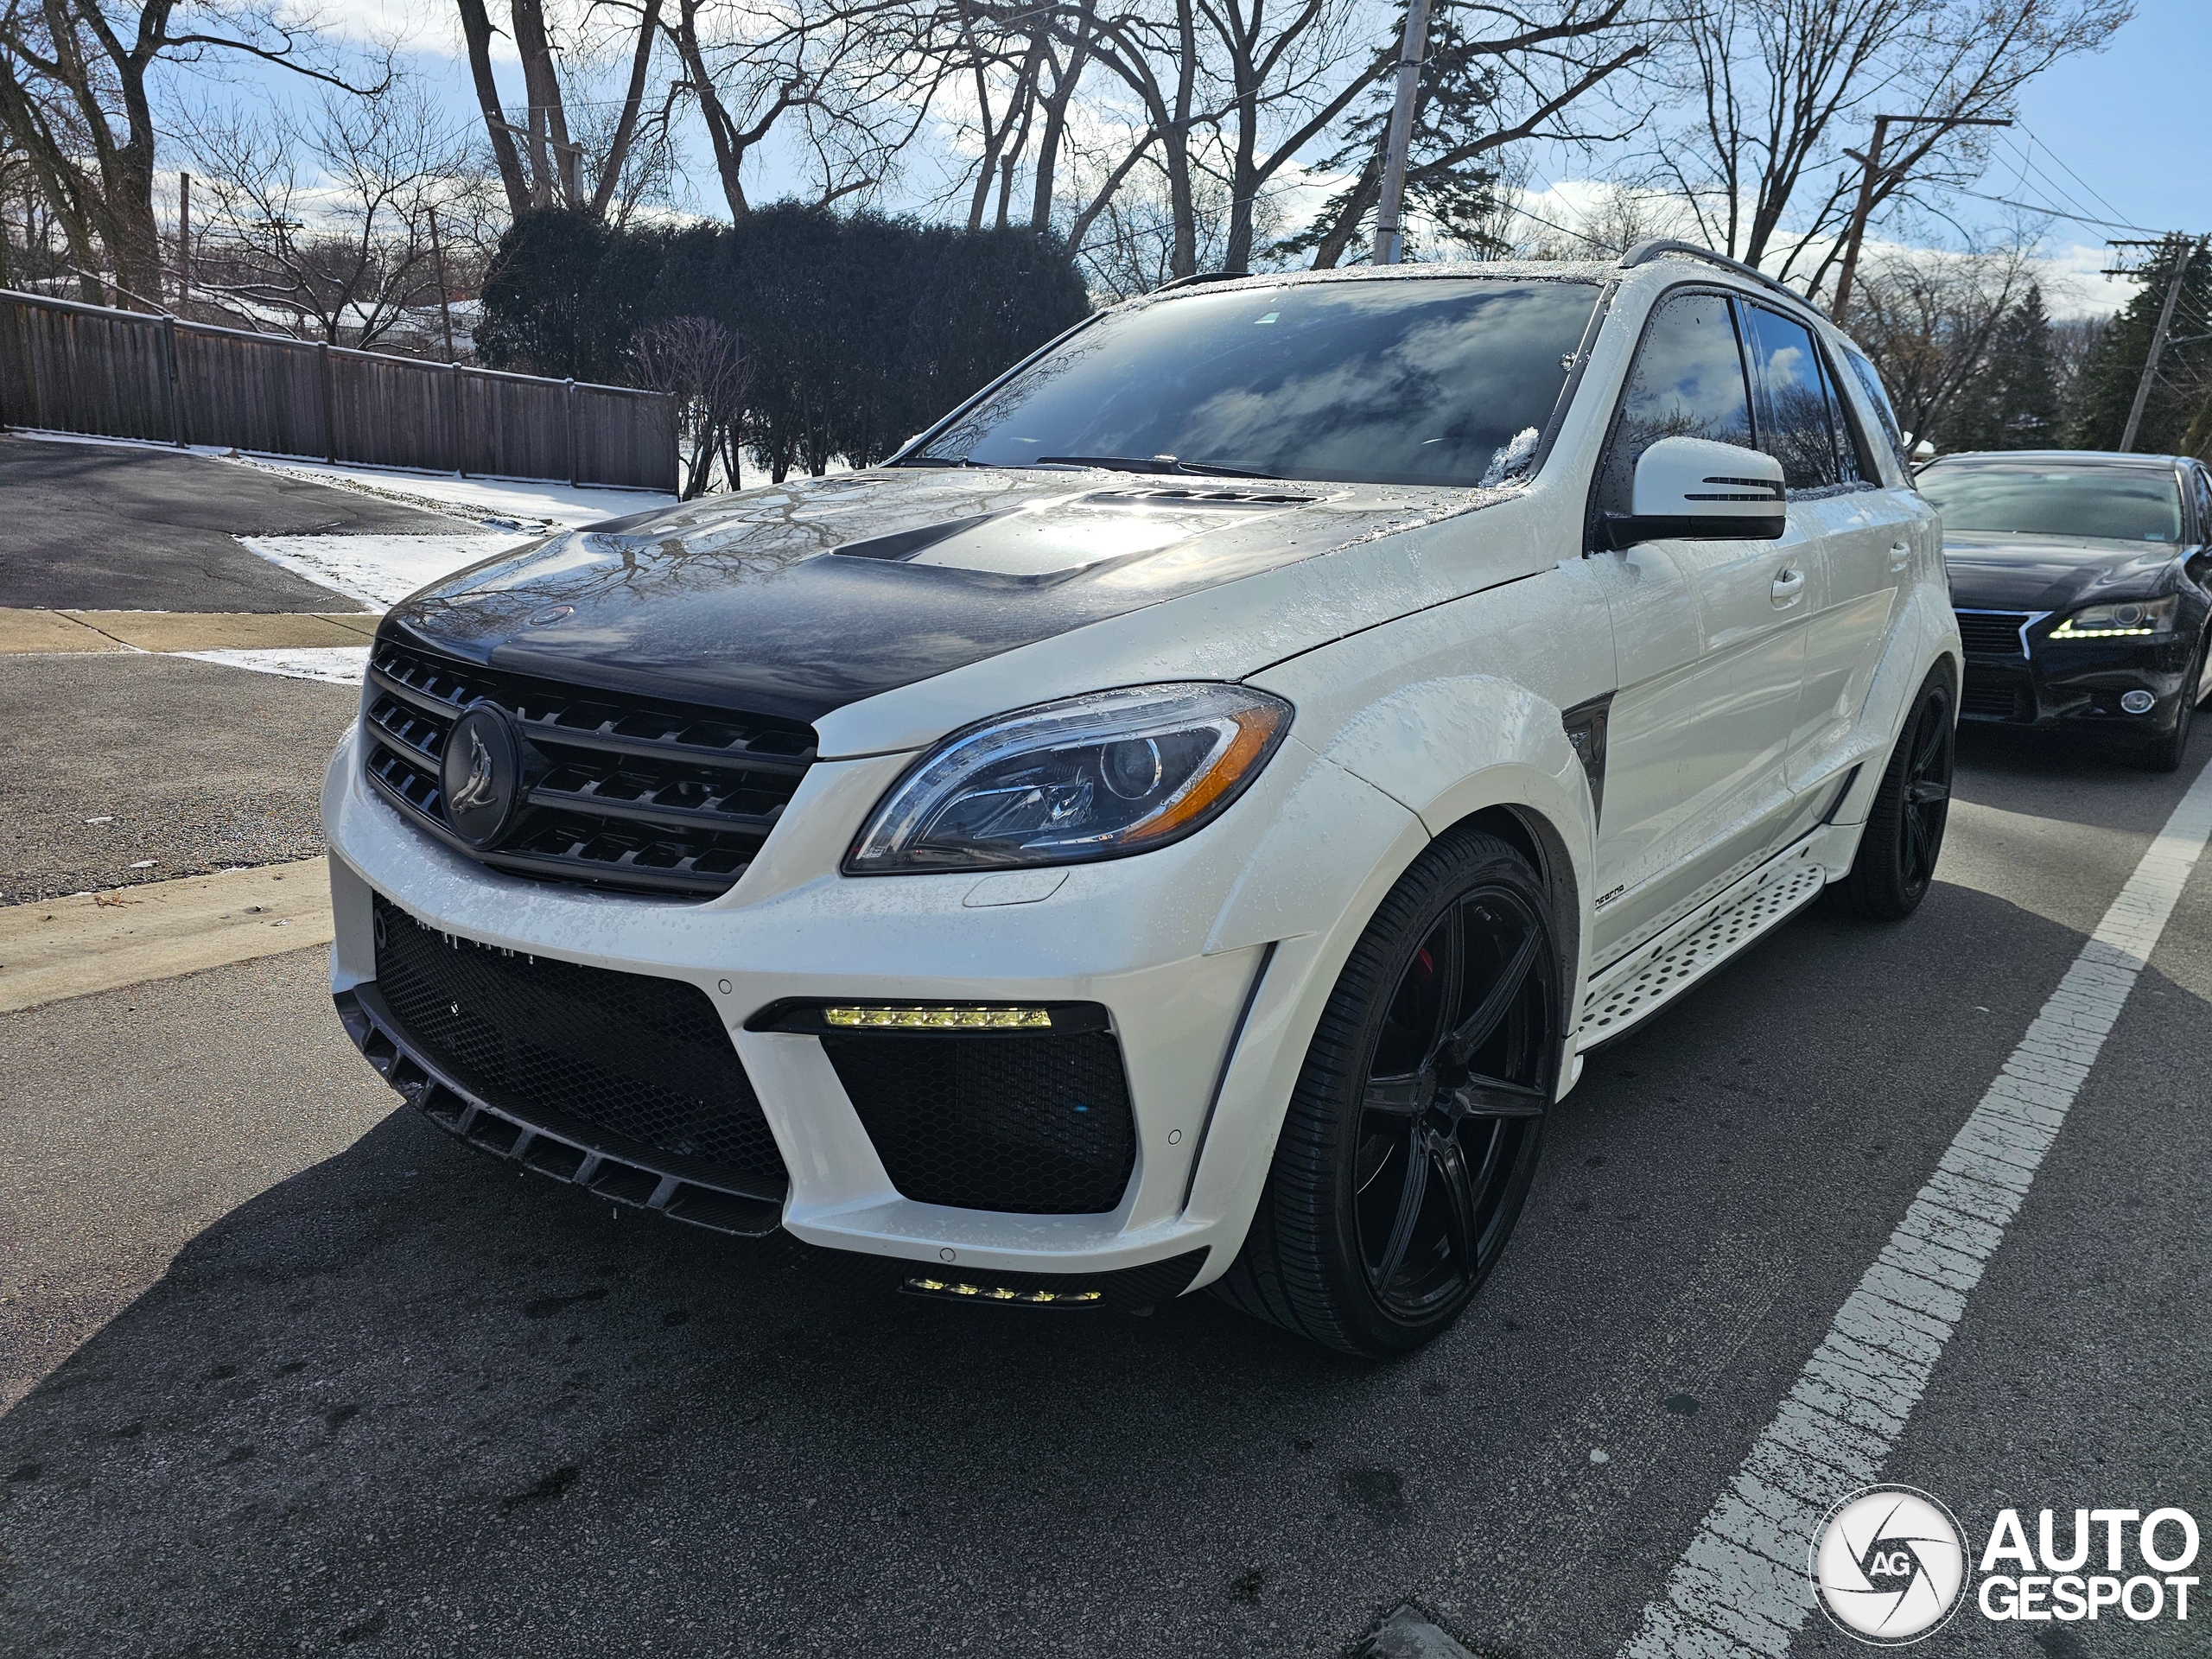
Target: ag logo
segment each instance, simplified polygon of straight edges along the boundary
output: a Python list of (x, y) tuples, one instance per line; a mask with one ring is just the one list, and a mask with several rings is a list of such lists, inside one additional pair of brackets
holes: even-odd
[(446, 740), (440, 772), (447, 820), (456, 834), (480, 849), (492, 845), (506, 826), (520, 789), (520, 745), (505, 711), (489, 702), (479, 702), (455, 722)]
[(1817, 1598), (1831, 1620), (1853, 1637), (1872, 1645), (1898, 1647), (1916, 1643), (1941, 1627), (1954, 1614), (1961, 1598), (1967, 1566), (1962, 1535), (1955, 1520), (1940, 1501), (1911, 1487), (1887, 1485), (1865, 1490), (1844, 1500), (1830, 1512), (1813, 1542), (1810, 1572)]

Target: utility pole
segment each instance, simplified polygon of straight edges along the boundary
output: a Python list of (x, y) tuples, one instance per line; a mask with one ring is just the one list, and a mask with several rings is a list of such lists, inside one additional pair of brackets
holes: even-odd
[(2123, 454), (2133, 450), (2187, 271), (2202, 245), (2195, 241), (2183, 245), (2180, 236), (2168, 237), (2164, 245), (2180, 254), (2169, 281), (2119, 448)]
[(177, 256), (179, 288), (178, 302), (181, 308), (188, 301), (191, 283), (190, 238), (190, 175), (188, 172), (181, 172), (179, 177), (179, 225), (177, 242)]
[(1402, 204), (1410, 139), (1421, 69), (1425, 53), (1431, 0), (1409, 0), (1402, 39), (1394, 109), (1389, 130), (1373, 257), (1376, 264), (1401, 264), (1403, 249)]
[(1844, 153), (1862, 162), (1862, 176), (1857, 200), (1847, 229), (1830, 317), (1840, 325), (1847, 312), (1864, 235), (1882, 171), (1882, 156), (1891, 125), (1938, 124), (1948, 130), (1968, 126), (2009, 128), (2014, 124), (2009, 119), (1935, 116), (1876, 116), (1872, 143), (1865, 155), (1847, 150)]
[(438, 288), (446, 359), (449, 365), (456, 361), (449, 305), (449, 290), (437, 225), (435, 208), (429, 209), (429, 231), (434, 260), (435, 274)]

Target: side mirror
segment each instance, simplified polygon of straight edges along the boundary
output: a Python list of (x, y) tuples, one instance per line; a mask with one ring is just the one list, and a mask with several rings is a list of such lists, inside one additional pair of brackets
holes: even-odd
[(1605, 526), (1609, 545), (1616, 550), (1653, 539), (1777, 539), (1785, 531), (1784, 475), (1780, 461), (1763, 452), (1707, 440), (1673, 435), (1656, 441), (1640, 455), (1634, 471), (1631, 513), (1608, 515)]

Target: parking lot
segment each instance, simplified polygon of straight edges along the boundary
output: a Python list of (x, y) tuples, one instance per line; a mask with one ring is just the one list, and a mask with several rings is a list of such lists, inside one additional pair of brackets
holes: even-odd
[[(1404, 1607), (1484, 1659), (1619, 1652), (1871, 1263), (2212, 753), (2201, 721), (2194, 753), (2170, 777), (2031, 737), (1967, 730), (1936, 888), (1900, 926), (1806, 912), (1646, 1026), (1602, 1052), (1554, 1117), (1527, 1219), (1472, 1311), (1437, 1345), (1391, 1366), (1338, 1360), (1197, 1295), (1141, 1317), (871, 1300), (792, 1248), (728, 1240), (609, 1208), (462, 1150), (385, 1089), (332, 1017), (321, 949), (302, 950), (0, 1014), (0, 1651), (27, 1655), (551, 1654), (1338, 1656)], [(1999, 1509), (2212, 1507), (2212, 1230), (2202, 1172), (2212, 1166), (2212, 861), (2200, 861), (1891, 1456), (1885, 1477), (1938, 1494), (1979, 1541)], [(226, 868), (313, 857), (319, 764), (353, 714), (354, 690), (147, 650), (0, 655), (0, 887), (10, 906)], [(67, 570), (20, 528), (0, 528), (0, 607), (343, 613), (352, 603), (219, 546), (231, 534), (468, 528), (332, 489), (287, 486), (253, 524), (226, 506), (208, 552), (142, 592), (123, 560)], [(2206, 1653), (2200, 1624), (1999, 1624), (1965, 1616), (1920, 1650), (2031, 1658)], [(1858, 1651), (1815, 1617), (1791, 1652)]]

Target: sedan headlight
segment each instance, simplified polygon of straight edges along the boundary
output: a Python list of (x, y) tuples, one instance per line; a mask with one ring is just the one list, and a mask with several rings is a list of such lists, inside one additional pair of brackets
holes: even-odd
[(2086, 607), (2067, 617), (2047, 637), (2054, 641), (2145, 636), (2172, 631), (2178, 606), (2177, 595), (2152, 600), (2118, 602)]
[(1027, 709), (958, 732), (928, 753), (890, 791), (867, 823), (844, 863), (850, 874), (976, 869), (1082, 861), (1138, 853), (1181, 839), (1217, 817), (1255, 777), (1290, 727), (1292, 706), (1276, 696), (1233, 684), (1200, 682), (1109, 690)]

